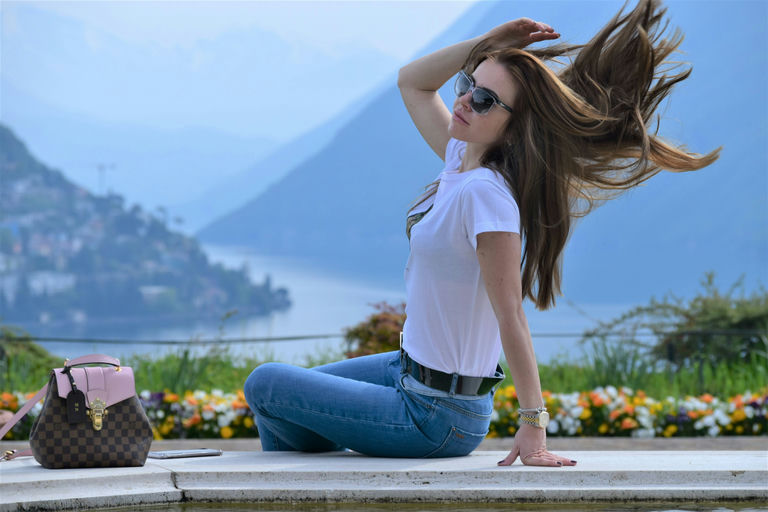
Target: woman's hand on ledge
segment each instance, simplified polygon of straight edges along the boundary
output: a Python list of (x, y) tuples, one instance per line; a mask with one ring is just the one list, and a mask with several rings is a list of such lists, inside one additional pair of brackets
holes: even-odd
[(544, 23), (538, 22), (528, 18), (520, 18), (515, 20), (504, 23), (492, 29), (485, 34), (485, 37), (493, 37), (498, 40), (497, 49), (507, 47), (524, 48), (533, 43), (545, 40), (557, 39), (561, 35), (554, 31), (552, 27)]
[(519, 456), (524, 465), (545, 466), (572, 466), (576, 464), (576, 461), (550, 453), (546, 449), (546, 433), (544, 429), (539, 428), (526, 424), (520, 426), (515, 436), (512, 450), (506, 458), (497, 464), (501, 466), (508, 466), (514, 463)]

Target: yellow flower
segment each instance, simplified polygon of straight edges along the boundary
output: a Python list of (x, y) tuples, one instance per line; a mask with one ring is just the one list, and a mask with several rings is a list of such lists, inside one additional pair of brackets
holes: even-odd
[(251, 429), (249, 428), (253, 427), (254, 423), (253, 419), (249, 416), (246, 416), (243, 421), (243, 423), (245, 427)]
[(736, 434), (743, 434), (744, 430), (743, 426), (739, 425), (735, 427), (735, 430)]
[(678, 429), (677, 425), (671, 424), (667, 426), (663, 432), (663, 436), (666, 437), (670, 437), (676, 433)]
[(746, 419), (746, 415), (743, 409), (737, 409), (732, 413), (731, 418), (733, 422), (738, 422), (742, 421)]
[(602, 423), (598, 428), (598, 432), (601, 434), (605, 434), (609, 429), (609, 425), (606, 423)]
[(220, 433), (222, 438), (227, 439), (232, 437), (234, 433), (233, 429), (228, 426), (224, 426), (226, 427), (222, 427)]
[(592, 410), (588, 408), (584, 408), (584, 409), (580, 416), (578, 417), (582, 420), (585, 420), (590, 418), (592, 414), (591, 411)]

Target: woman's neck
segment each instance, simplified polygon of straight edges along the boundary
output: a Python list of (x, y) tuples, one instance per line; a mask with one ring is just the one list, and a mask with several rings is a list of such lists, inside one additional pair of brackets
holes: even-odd
[(486, 145), (477, 143), (467, 142), (461, 164), (459, 167), (458, 172), (463, 172), (483, 166), (482, 165), (480, 160), (486, 149)]

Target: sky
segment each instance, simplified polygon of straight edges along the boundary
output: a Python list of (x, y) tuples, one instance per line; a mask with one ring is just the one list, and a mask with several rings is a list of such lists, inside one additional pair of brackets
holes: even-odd
[(4, 89), (14, 88), (38, 102), (100, 121), (148, 124), (158, 127), (203, 126), (246, 137), (261, 137), (285, 141), (327, 120), (389, 78), (435, 36), (457, 19), (474, 2), (316, 1), (48, 1), (1, 1), (2, 26), (0, 72)]

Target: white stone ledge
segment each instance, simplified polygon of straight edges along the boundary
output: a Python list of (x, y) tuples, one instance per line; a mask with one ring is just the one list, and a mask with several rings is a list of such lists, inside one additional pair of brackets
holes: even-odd
[(558, 468), (522, 466), (519, 461), (511, 467), (499, 467), (495, 464), (508, 452), (494, 452), (476, 452), (467, 457), (447, 459), (393, 459), (365, 457), (352, 453), (301, 454), (285, 452), (228, 452), (220, 457), (167, 460), (149, 459), (144, 468), (120, 468), (65, 470), (45, 470), (30, 459), (0, 463), (0, 510), (67, 510), (187, 501), (263, 502), (278, 501), (452, 502), (493, 501), (563, 502), (650, 501), (722, 501), (735, 500), (768, 501), (768, 451), (739, 451), (559, 452), (564, 456), (577, 460), (577, 466)]

